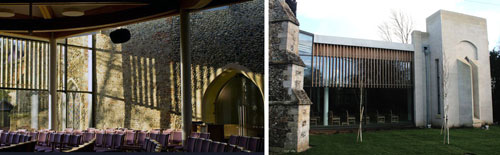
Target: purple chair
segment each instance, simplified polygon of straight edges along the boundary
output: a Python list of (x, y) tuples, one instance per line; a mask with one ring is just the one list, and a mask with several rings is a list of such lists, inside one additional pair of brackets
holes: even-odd
[(135, 140), (136, 132), (132, 130), (127, 130), (125, 133), (125, 145), (130, 146), (134, 146), (135, 144)]
[(95, 134), (90, 132), (85, 132), (84, 134), (83, 132), (82, 143), (87, 143), (91, 141), (93, 138), (94, 140)]
[(9, 138), (9, 134), (7, 133), (1, 133), (0, 141), (0, 145), (2, 146), (6, 146)]
[(47, 142), (48, 137), (49, 133), (45, 132), (41, 132), (41, 134), (40, 132), (37, 139), (37, 143), (35, 147), (35, 151), (43, 151), (46, 147), (50, 147), (49, 146)]
[(104, 137), (105, 141), (104, 146), (106, 148), (112, 148), (113, 144), (113, 135), (112, 133), (108, 133), (104, 135), (105, 139)]
[(113, 145), (114, 143), (113, 148), (116, 152), (117, 151), (121, 149), (123, 145), (124, 137), (125, 137), (124, 134), (115, 134), (113, 137)]
[(194, 152), (195, 150), (195, 139), (191, 137), (189, 137), (187, 141), (187, 145), (184, 146), (184, 151), (189, 152)]
[(248, 147), (247, 146), (249, 137), (243, 136), (239, 136), (238, 139), (238, 145), (236, 145), (244, 148)]
[(209, 152), (209, 150), (211, 146), (212, 140), (207, 139), (203, 139), (202, 144), (201, 152)]
[(229, 145), (226, 143), (220, 143), (217, 148), (217, 152), (226, 152), (226, 147)]
[(8, 136), (9, 136), (8, 139), (6, 146), (7, 145), (11, 145), (12, 144), (14, 140), (14, 136), (17, 134), (13, 132), (10, 132)]
[(43, 151), (46, 152), (57, 152), (60, 150), (57, 150), (57, 146), (62, 144), (63, 133), (51, 133), (52, 136), (48, 135), (50, 136), (49, 141), (50, 147), (44, 149)]
[(229, 139), (228, 144), (230, 144), (237, 145), (238, 141), (238, 136), (232, 135), (231, 135)]
[(170, 136), (168, 148), (181, 149), (183, 148), (181, 144), (182, 142), (182, 132), (171, 132), (171, 136)]
[(96, 137), (95, 147), (103, 147), (104, 143), (104, 134), (102, 133), (98, 133), (97, 132)]
[(80, 135), (74, 135), (70, 137), (72, 138), (71, 139), (69, 143), (69, 146), (74, 147), (76, 147), (80, 145), (81, 139), (82, 136)]
[(62, 139), (62, 143), (61, 146), (65, 148), (68, 148), (69, 146), (70, 140), (71, 142), (71, 136), (73, 135), (69, 134), (64, 134)]
[(220, 144), (220, 142), (212, 141), (211, 146), (210, 144), (209, 152), (217, 152), (218, 147)]
[(249, 150), (253, 152), (257, 152), (258, 150), (260, 138), (256, 137), (251, 137), (248, 141), (248, 146), (247, 144), (246, 150)]
[(202, 143), (204, 139), (199, 138), (195, 138), (195, 148), (194, 152), (201, 152), (202, 151), (202, 147), (203, 143)]
[(166, 150), (168, 145), (168, 141), (170, 134), (163, 133), (159, 135), (158, 142), (162, 147), (162, 150)]
[(141, 146), (146, 143), (145, 142), (145, 141), (147, 134), (145, 131), (140, 131), (137, 136), (137, 145)]
[(32, 132), (30, 133), (31, 139), (36, 140), (38, 139), (38, 134), (40, 133), (36, 132)]
[(18, 144), (20, 141), (20, 136), (22, 135), (18, 134), (14, 134), (12, 138), (12, 140), (10, 144)]
[(210, 133), (200, 133), (200, 138), (209, 139), (210, 139)]

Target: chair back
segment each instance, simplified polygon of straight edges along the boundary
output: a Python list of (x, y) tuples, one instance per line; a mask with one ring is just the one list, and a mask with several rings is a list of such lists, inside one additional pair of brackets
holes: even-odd
[(166, 148), (168, 145), (168, 141), (170, 134), (162, 133), (161, 135), (160, 133), (158, 140), (159, 140), (158, 142), (162, 147)]
[(209, 152), (210, 147), (212, 142), (212, 140), (207, 139), (203, 139), (202, 144), (201, 152)]
[(120, 149), (122, 147), (124, 139), (124, 134), (114, 134), (113, 137), (113, 149)]
[(1, 134), (0, 141), (1, 144), (7, 144), (9, 134), (7, 133), (2, 132)]
[(238, 142), (238, 136), (234, 135), (231, 135), (229, 139), (228, 144), (231, 144), (236, 145)]
[(96, 139), (95, 146), (98, 147), (102, 147), (104, 144), (104, 134), (102, 133), (97, 133), (96, 135)]
[(184, 150), (188, 152), (194, 152), (195, 148), (195, 139), (191, 137), (189, 137), (187, 141), (187, 145), (184, 146)]
[(238, 145), (236, 145), (244, 148), (246, 148), (247, 147), (248, 141), (249, 138), (245, 136), (239, 136), (238, 139)]
[(92, 132), (87, 132), (83, 133), (82, 139), (82, 143), (87, 143), (91, 141), (93, 138), (94, 140), (95, 134)]
[(210, 146), (209, 151), (210, 152), (217, 152), (218, 147), (220, 144), (220, 142), (214, 141), (213, 140)]
[(128, 145), (133, 145), (135, 144), (135, 140), (136, 132), (132, 130), (126, 130), (125, 133), (125, 143)]
[(80, 135), (75, 135), (71, 136), (71, 139), (69, 145), (72, 146), (79, 146), (81, 141), (81, 137), (83, 136)]
[(71, 140), (72, 135), (70, 134), (64, 134), (62, 140), (63, 138), (62, 143), (68, 145), (69, 145), (69, 144)]
[(197, 138), (195, 138), (195, 148), (194, 152), (201, 152), (202, 148), (202, 143), (203, 145), (202, 141), (205, 139)]
[(108, 148), (112, 148), (113, 144), (113, 135), (115, 134), (109, 133), (108, 133), (104, 135), (105, 138), (104, 147)]
[(18, 144), (20, 142), (20, 138), (21, 134), (14, 134), (12, 139), (13, 139), (11, 144)]
[(226, 143), (220, 143), (217, 148), (217, 152), (226, 152), (226, 147), (229, 145)]
[(248, 150), (249, 150), (253, 152), (257, 152), (258, 150), (258, 145), (260, 140), (261, 139), (256, 137), (252, 137), (248, 140), (248, 144), (246, 148)]
[(176, 132), (172, 132), (172, 141), (169, 143), (176, 143), (174, 144), (181, 143), (182, 143), (182, 132), (174, 131)]
[(146, 138), (147, 134), (145, 131), (139, 131), (137, 137), (137, 145), (139, 145), (139, 146), (144, 144), (147, 137)]

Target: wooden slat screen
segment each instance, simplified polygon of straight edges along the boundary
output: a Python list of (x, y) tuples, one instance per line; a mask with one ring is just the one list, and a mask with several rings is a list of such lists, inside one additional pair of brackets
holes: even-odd
[(353, 88), (359, 88), (362, 86), (366, 88), (409, 88), (413, 87), (412, 79), (413, 55), (413, 51), (407, 51), (375, 48), (351, 46), (313, 43), (312, 76), (312, 87), (330, 87)]
[[(21, 39), (19, 38), (13, 38), (4, 36), (0, 36), (0, 89), (9, 89), (42, 90), (48, 90), (49, 52), (49, 46), (48, 42)], [(58, 45), (59, 50), (62, 45)]]

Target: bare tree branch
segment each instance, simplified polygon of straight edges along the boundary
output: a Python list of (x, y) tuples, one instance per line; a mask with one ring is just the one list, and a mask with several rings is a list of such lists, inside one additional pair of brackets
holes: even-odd
[(391, 10), (391, 13), (388, 21), (384, 21), (382, 24), (378, 25), (380, 36), (381, 36), (383, 40), (392, 42), (393, 38), (395, 38), (400, 41), (399, 42), (407, 44), (410, 43), (411, 39), (411, 33), (414, 29), (414, 23), (413, 18), (409, 15), (401, 11)]

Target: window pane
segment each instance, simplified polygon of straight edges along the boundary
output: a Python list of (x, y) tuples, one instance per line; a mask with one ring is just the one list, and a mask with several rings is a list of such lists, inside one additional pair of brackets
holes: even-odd
[(0, 90), (0, 96), (1, 100), (0, 107), (0, 128), (5, 131), (5, 130), (30, 129), (46, 129), (48, 126), (48, 91), (36, 91), (14, 90)]
[(299, 55), (312, 55), (312, 45), (313, 37), (310, 35), (305, 34), (303, 33), (299, 33)]
[(89, 57), (91, 52), (89, 50), (85, 49), (72, 47), (68, 47), (67, 56), (68, 56), (67, 75), (68, 79), (67, 80), (67, 88), (68, 90), (79, 91), (88, 91), (89, 89), (89, 80), (91, 80), (90, 74), (89, 72), (91, 69), (89, 65), (91, 65), (91, 62), (89, 61), (90, 57)]

